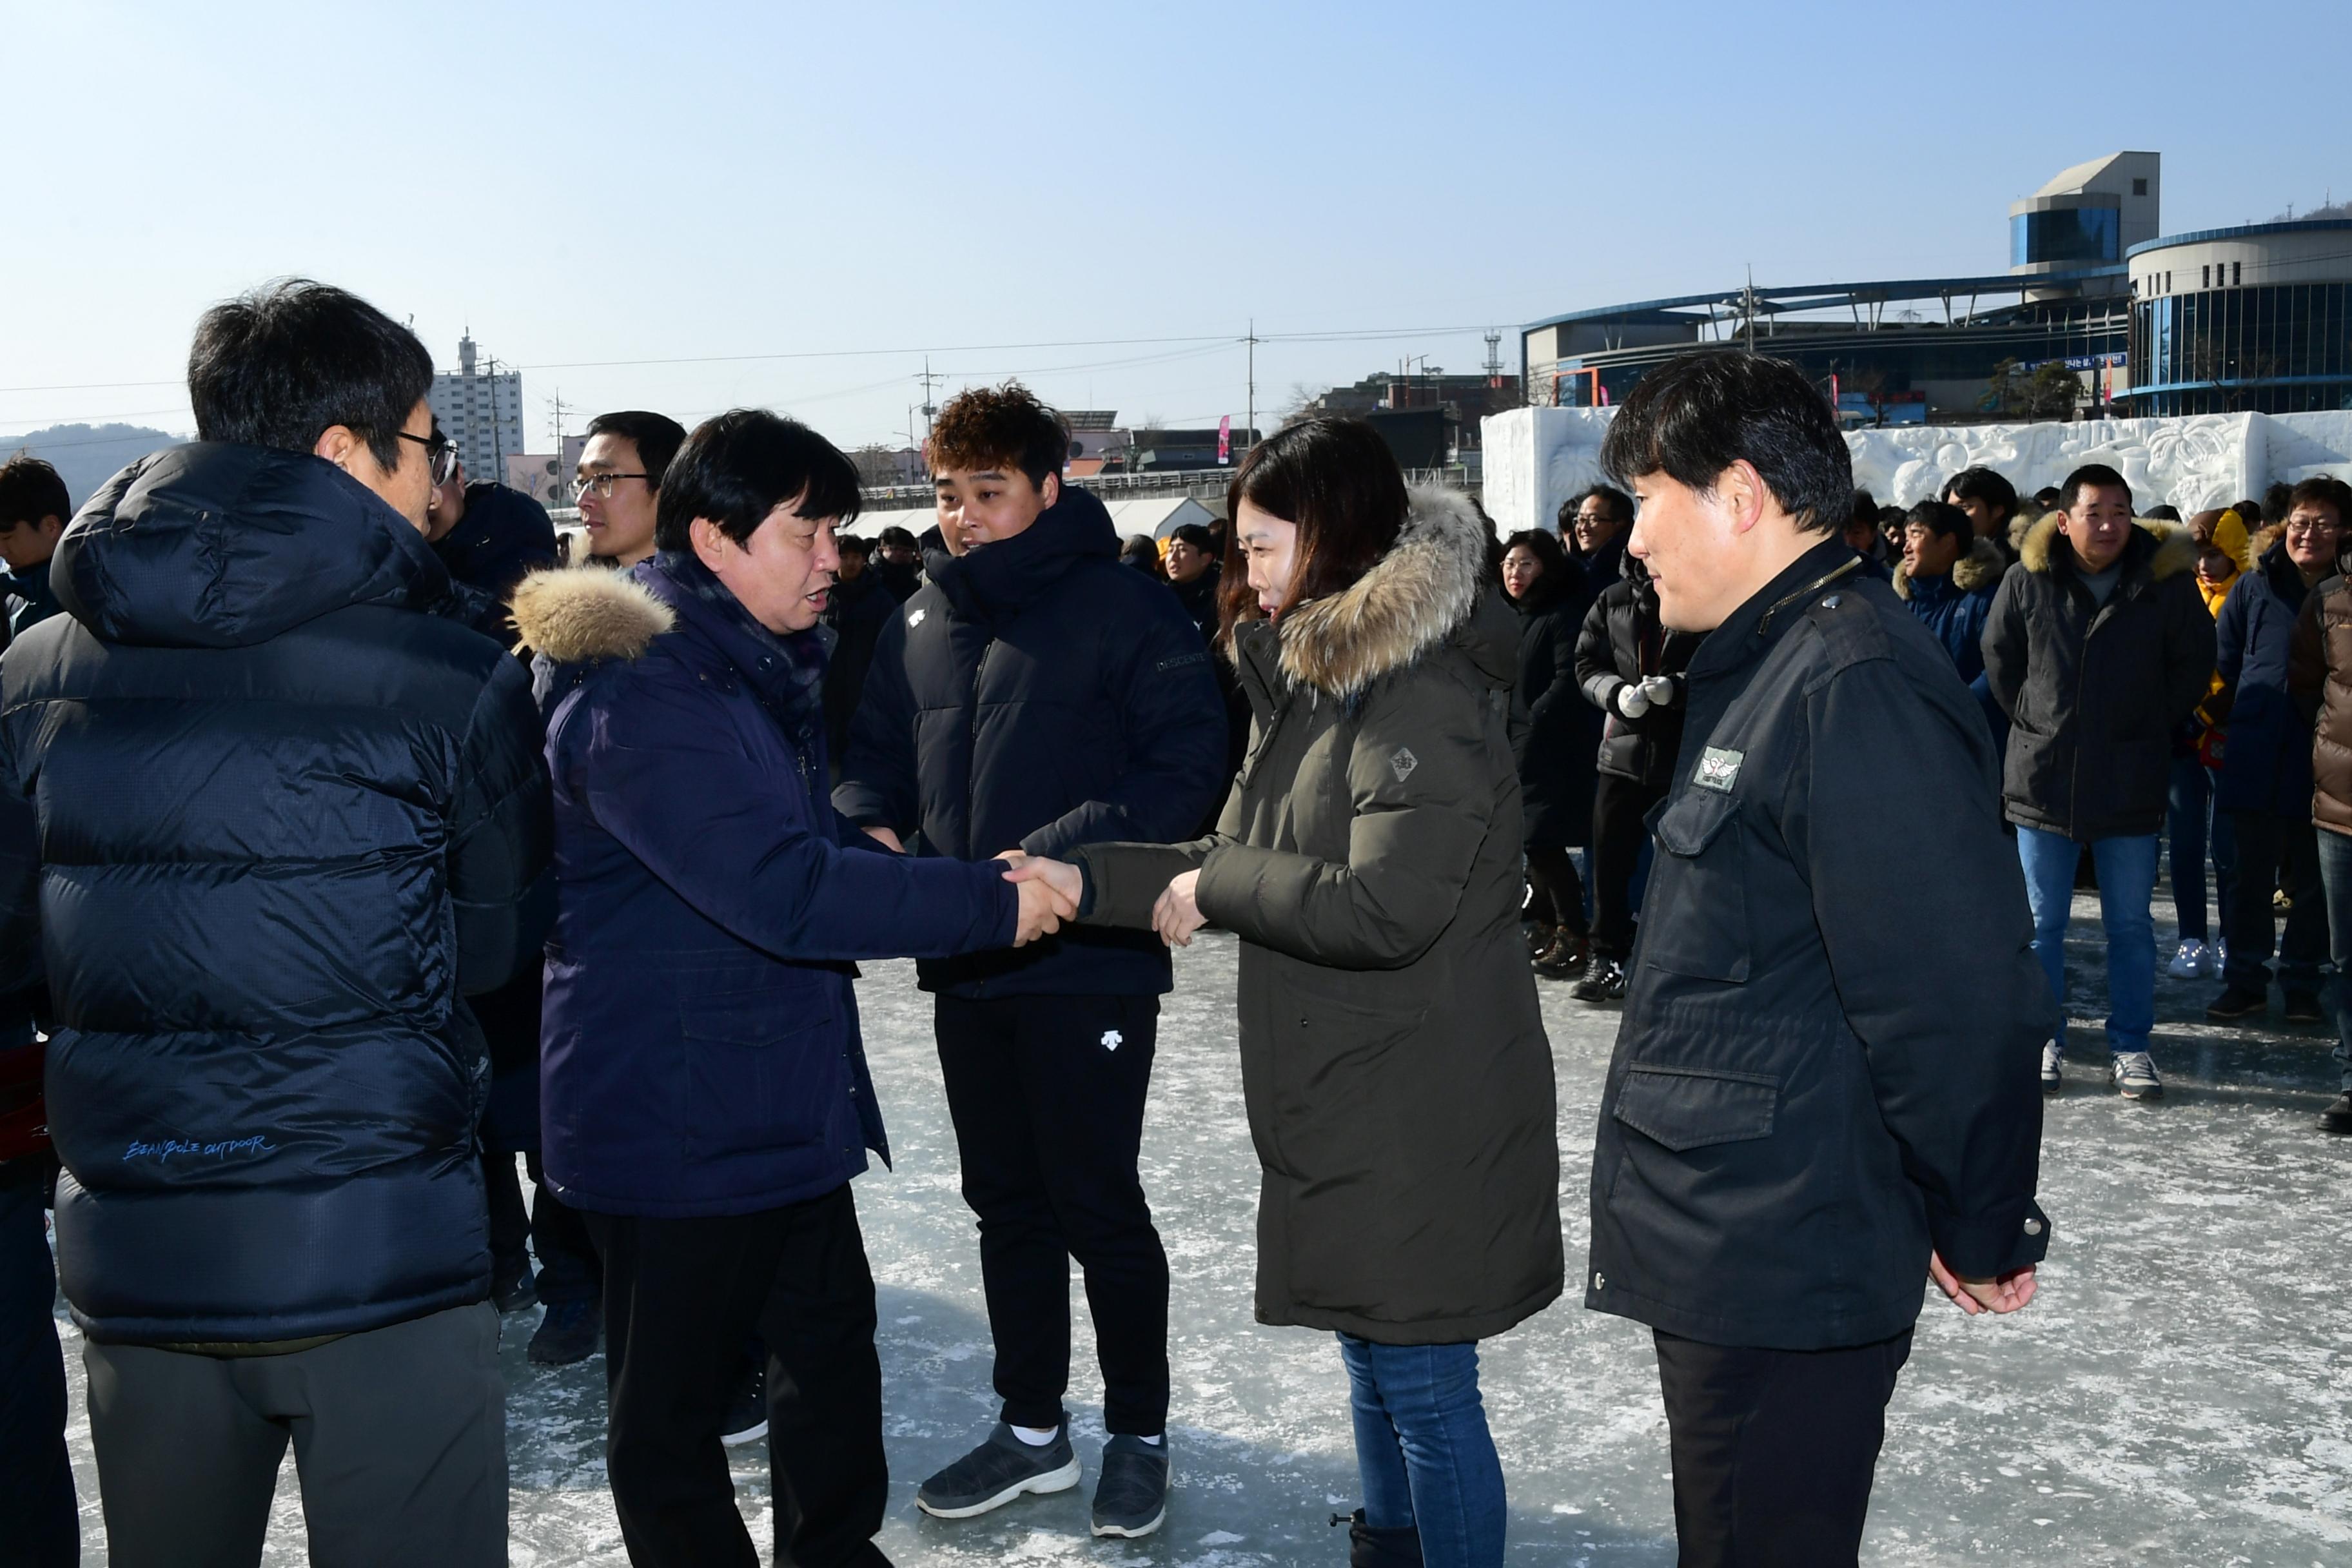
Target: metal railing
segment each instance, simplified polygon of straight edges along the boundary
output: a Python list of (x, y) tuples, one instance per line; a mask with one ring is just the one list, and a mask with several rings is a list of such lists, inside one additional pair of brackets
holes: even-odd
[[(1157, 496), (1181, 496), (1221, 499), (1225, 495), (1234, 471), (1231, 468), (1098, 475), (1068, 481), (1108, 500)], [(934, 500), (933, 487), (924, 484), (866, 487), (861, 493), (867, 509), (892, 510), (929, 507)], [(1466, 468), (1458, 465), (1442, 468), (1405, 470), (1405, 479), (1410, 484), (1462, 490), (1476, 487)]]

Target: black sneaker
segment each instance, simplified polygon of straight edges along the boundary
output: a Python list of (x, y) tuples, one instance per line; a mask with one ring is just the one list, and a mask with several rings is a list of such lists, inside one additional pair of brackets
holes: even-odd
[(1068, 1489), (1077, 1485), (1082, 1470), (1071, 1446), (1066, 1419), (1050, 1445), (1034, 1446), (1024, 1442), (1006, 1423), (999, 1422), (979, 1447), (924, 1481), (916, 1497), (917, 1507), (934, 1517), (950, 1520), (970, 1518), (1007, 1504), (1024, 1493), (1051, 1493)]
[(2288, 991), (2286, 994), (2283, 1020), (2291, 1025), (2316, 1025), (2326, 1020), (2317, 994), (2306, 991)]
[(2322, 1111), (2317, 1120), (2318, 1128), (2325, 1131), (2340, 1134), (2352, 1133), (2352, 1092), (2342, 1093)]
[(1570, 987), (1570, 995), (1579, 1001), (1599, 1004), (1622, 1001), (1626, 988), (1626, 978), (1621, 964), (1613, 959), (1595, 956), (1591, 962), (1586, 976)]
[(1534, 972), (1542, 978), (1555, 980), (1571, 979), (1585, 970), (1590, 961), (1589, 940), (1562, 929), (1554, 944), (1532, 961)]
[(732, 1396), (721, 1432), (721, 1443), (728, 1447), (740, 1446), (760, 1440), (769, 1434), (768, 1406), (765, 1395), (764, 1368), (754, 1366)]
[(2266, 1002), (2264, 994), (2231, 984), (2206, 1010), (2205, 1016), (2210, 1022), (2233, 1022), (2251, 1016), (2258, 1016), (2265, 1013)]
[(519, 1254), (511, 1258), (494, 1261), (490, 1300), (499, 1314), (512, 1313), (538, 1304), (539, 1298), (528, 1254)]
[(551, 1304), (527, 1348), (527, 1360), (539, 1365), (568, 1365), (584, 1360), (599, 1348), (602, 1335), (601, 1304), (592, 1300)]
[(1101, 1469), (1092, 1508), (1092, 1534), (1097, 1537), (1139, 1538), (1156, 1531), (1164, 1521), (1171, 1465), (1170, 1453), (1165, 1436), (1156, 1445), (1131, 1435), (1115, 1435), (1103, 1448)]

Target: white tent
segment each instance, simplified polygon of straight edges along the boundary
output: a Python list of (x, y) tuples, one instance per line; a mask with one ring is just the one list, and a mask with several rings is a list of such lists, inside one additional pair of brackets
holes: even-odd
[(1216, 522), (1215, 515), (1195, 500), (1186, 497), (1163, 497), (1109, 502), (1108, 507), (1115, 529), (1122, 540), (1137, 533), (1146, 534), (1159, 541), (1168, 538), (1178, 527), (1190, 523), (1207, 527)]

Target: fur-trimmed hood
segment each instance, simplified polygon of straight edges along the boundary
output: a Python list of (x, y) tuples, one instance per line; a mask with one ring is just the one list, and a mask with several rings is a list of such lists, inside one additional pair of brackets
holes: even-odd
[[(1461, 633), (1472, 660), (1486, 673), (1507, 683), (1514, 674), (1518, 623), (1498, 591), (1486, 593), (1491, 528), (1465, 495), (1417, 487), (1411, 490), (1408, 517), (1394, 546), (1357, 582), (1339, 594), (1306, 603), (1284, 616), (1279, 628), (1282, 671), (1292, 680), (1344, 701), (1353, 701), (1381, 678), (1408, 667)], [(1488, 626), (1481, 608), (1492, 608), (1500, 617)]]
[[(1955, 563), (1949, 575), (1954, 588), (1962, 593), (1989, 592), (1997, 587), (2010, 563), (1999, 547), (1990, 538), (1977, 537), (1967, 553)], [(1893, 572), (1893, 586), (1897, 595), (1906, 600), (1911, 596), (1911, 577), (1906, 565), (1898, 559)]]
[(627, 573), (592, 565), (535, 571), (520, 581), (510, 601), (515, 623), (528, 647), (560, 666), (607, 659), (633, 659), (642, 655), (656, 637), (675, 626), (675, 613)]
[[(2147, 543), (2136, 552), (2133, 542), (2126, 542), (2125, 559), (2135, 554), (2145, 560), (2151, 577), (2158, 582), (2185, 572), (2193, 572), (2199, 553), (2198, 542), (2184, 526), (2158, 520), (2134, 518), (2135, 531), (2147, 537)], [(2020, 546), (2020, 565), (2031, 572), (2046, 574), (2052, 568), (2063, 514), (2055, 511), (2043, 515), (2027, 531)]]

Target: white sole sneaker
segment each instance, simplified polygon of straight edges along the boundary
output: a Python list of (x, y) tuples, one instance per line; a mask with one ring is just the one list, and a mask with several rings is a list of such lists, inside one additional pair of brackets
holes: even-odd
[(1012, 1502), (1024, 1494), (1049, 1494), (1070, 1489), (1077, 1485), (1083, 1473), (1080, 1462), (1075, 1456), (1066, 1467), (1024, 1479), (979, 1502), (959, 1508), (945, 1508), (917, 1499), (917, 1507), (930, 1516), (945, 1520), (960, 1520), (979, 1516)]
[(1106, 1525), (1097, 1524), (1091, 1527), (1094, 1537), (1116, 1537), (1132, 1539), (1139, 1539), (1156, 1532), (1165, 1521), (1166, 1512), (1164, 1506), (1160, 1513), (1148, 1522), (1139, 1526)]
[(721, 1440), (723, 1446), (730, 1447), (742, 1446), (763, 1439), (768, 1435), (769, 1423), (764, 1418), (754, 1426), (737, 1432), (722, 1434)]

